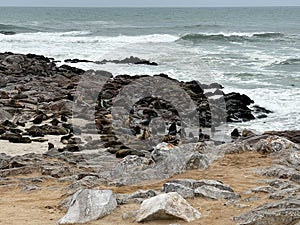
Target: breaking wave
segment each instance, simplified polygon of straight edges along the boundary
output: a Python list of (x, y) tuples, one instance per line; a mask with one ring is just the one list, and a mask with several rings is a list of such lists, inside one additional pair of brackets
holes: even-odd
[(284, 37), (284, 34), (282, 33), (269, 32), (263, 33), (238, 33), (234, 32), (232, 33), (207, 33), (191, 34), (187, 34), (181, 37), (179, 40), (192, 41), (192, 42), (213, 41), (226, 41), (233, 42), (252, 41), (258, 41), (261, 39), (271, 39)]

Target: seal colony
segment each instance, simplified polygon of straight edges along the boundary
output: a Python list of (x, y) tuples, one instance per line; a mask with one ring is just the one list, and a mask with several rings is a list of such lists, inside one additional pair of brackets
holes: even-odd
[[(1, 53), (0, 58), (0, 83), (1, 127), (0, 131), (2, 140), (7, 140), (13, 143), (27, 143), (47, 141), (44, 135), (65, 135), (60, 139), (64, 147), (54, 145), (60, 152), (67, 151), (78, 151), (82, 149), (92, 149), (94, 146), (108, 148), (111, 153), (115, 153), (122, 148), (123, 156), (136, 153), (139, 149), (150, 150), (153, 146), (162, 142), (167, 142), (176, 145), (183, 141), (187, 143), (210, 139), (209, 135), (203, 133), (201, 128), (207, 128), (214, 129), (223, 122), (230, 122), (247, 121), (267, 116), (270, 111), (260, 107), (250, 110), (249, 105), (255, 103), (248, 96), (237, 93), (223, 94), (221, 84), (202, 84), (197, 81), (181, 82), (173, 79), (164, 74), (153, 76), (157, 81), (167, 83), (159, 90), (155, 90), (157, 96), (143, 96), (134, 103), (129, 110), (126, 100), (136, 95), (137, 90), (145, 89), (152, 84), (146, 79), (150, 76), (137, 76), (121, 75), (114, 77), (110, 73), (103, 71), (86, 71), (65, 65), (58, 67), (53, 59), (31, 54), (25, 55), (9, 53)], [(132, 144), (133, 150), (120, 141), (118, 137), (127, 135), (129, 137), (133, 136), (137, 139), (151, 139), (148, 147)], [(132, 57), (116, 62), (119, 63), (138, 63), (145, 62), (151, 65), (147, 60), (139, 59)], [(185, 115), (179, 115), (180, 109), (190, 98), (195, 108), (182, 109)], [(96, 140), (89, 140), (88, 134), (100, 134), (101, 140), (101, 146), (97, 145)], [(183, 122), (193, 124), (197, 132), (185, 131)], [(178, 86), (181, 91), (171, 100), (172, 93), (171, 85)], [(112, 114), (112, 110), (122, 107), (122, 111)], [(103, 80), (101, 89), (98, 81)], [(85, 121), (84, 125), (77, 121)], [(159, 98), (160, 95), (169, 99)], [(53, 142), (48, 144), (53, 148)], [(142, 143), (147, 146), (147, 141)], [(123, 149), (128, 149), (125, 154)], [(167, 91), (161, 91), (163, 87)], [(83, 141), (82, 137), (88, 139)], [(182, 97), (183, 93), (187, 96)], [(123, 118), (124, 113), (127, 117)]]
[[(101, 219), (101, 224), (121, 223), (130, 224), (141, 222), (152, 224), (188, 223), (195, 224), (207, 223), (240, 224), (296, 224), (300, 222), (299, 139), (299, 131), (278, 132), (274, 131), (257, 134), (245, 130), (241, 133), (235, 129), (231, 134), (233, 142), (227, 143), (214, 139), (207, 131), (215, 132), (223, 122), (233, 123), (266, 117), (272, 111), (253, 105), (254, 101), (247, 96), (239, 93), (223, 93), (221, 84), (202, 84), (197, 81), (183, 82), (172, 79), (165, 74), (137, 76), (119, 75), (114, 77), (107, 71), (86, 71), (65, 65), (57, 66), (54, 59), (32, 54), (0, 53), (0, 60), (0, 161), (0, 187), (3, 195), (1, 205), (0, 223), (9, 224), (34, 224), (53, 224), (53, 219), (62, 224), (84, 222), (90, 224), (98, 224), (90, 221)], [(35, 209), (34, 200), (43, 202), (40, 219), (35, 211), (25, 210), (24, 220), (9, 216), (15, 209), (6, 203), (10, 201), (18, 202), (14, 206), (20, 211), (28, 207), (21, 203), (20, 198), (25, 198)], [(170, 85), (151, 95), (147, 92), (134, 98), (136, 90), (145, 91), (154, 82), (163, 80), (180, 88), (178, 93)], [(133, 57), (109, 63), (130, 63), (156, 66), (156, 63)], [(160, 199), (178, 207), (175, 211), (166, 204), (163, 208), (156, 208), (153, 203)], [(99, 202), (86, 202), (87, 197), (85, 192)], [(43, 201), (43, 194), (51, 196), (47, 203)], [(104, 214), (98, 212), (99, 204), (103, 206)], [(178, 100), (175, 105), (172, 97), (173, 92)], [(190, 107), (179, 108), (185, 105), (190, 98)], [(75, 63), (82, 60), (67, 60)], [(183, 209), (188, 209), (189, 213), (185, 214)], [(160, 97), (171, 94), (169, 98)], [(76, 202), (77, 211), (72, 203)], [(21, 145), (24, 151), (18, 151)], [(98, 189), (111, 191), (93, 191)], [(97, 79), (102, 83), (100, 88)], [(52, 194), (48, 190), (56, 190)], [(139, 210), (139, 204), (144, 201)], [(80, 212), (92, 212), (86, 214)]]

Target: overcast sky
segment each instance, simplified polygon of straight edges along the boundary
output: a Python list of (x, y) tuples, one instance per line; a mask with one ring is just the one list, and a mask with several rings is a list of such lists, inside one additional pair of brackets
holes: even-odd
[(0, 0), (0, 6), (54, 6), (63, 7), (67, 6), (74, 7), (197, 7), (220, 6), (300, 6), (300, 0)]

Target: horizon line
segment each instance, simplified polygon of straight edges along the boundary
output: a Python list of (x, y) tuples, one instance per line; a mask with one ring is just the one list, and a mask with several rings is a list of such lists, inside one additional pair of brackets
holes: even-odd
[(265, 5), (259, 6), (261, 5), (255, 6), (257, 5), (249, 6), (234, 6), (236, 5), (228, 6), (50, 6), (52, 5), (46, 6), (40, 6), (32, 5), (28, 6), (22, 5), (0, 5), (0, 7), (11, 7), (30, 8), (257, 8), (276, 7), (300, 7), (300, 5), (271, 5), (269, 6)]

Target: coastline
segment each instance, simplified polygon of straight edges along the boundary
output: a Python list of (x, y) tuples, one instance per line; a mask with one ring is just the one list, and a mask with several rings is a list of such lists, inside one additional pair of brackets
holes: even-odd
[[(61, 202), (81, 189), (111, 189), (117, 197), (118, 207), (111, 215), (87, 224), (109, 224), (113, 223), (134, 224), (128, 213), (138, 209), (141, 201), (149, 197), (144, 195), (131, 199), (127, 195), (136, 191), (151, 190), (158, 195), (162, 194), (164, 185), (173, 180), (192, 179), (208, 183), (207, 188), (211, 188), (210, 184), (221, 181), (225, 188), (232, 190), (229, 198), (218, 197), (218, 185), (212, 189), (213, 196), (193, 193), (193, 198), (186, 200), (204, 215), (190, 224), (213, 223), (236, 224), (234, 218), (244, 221), (252, 219), (256, 225), (256, 219), (247, 214), (255, 211), (258, 206), (262, 207), (261, 214), (266, 221), (264, 203), (272, 202), (276, 207), (272, 208), (271, 219), (277, 217), (276, 204), (287, 204), (284, 209), (288, 211), (290, 198), (300, 199), (299, 164), (299, 131), (273, 132), (258, 134), (248, 131), (231, 133), (232, 141), (225, 144), (224, 140), (214, 140), (213, 134), (218, 133), (218, 126), (227, 123), (254, 120), (267, 116), (271, 111), (257, 106), (255, 112), (249, 107), (255, 103), (248, 96), (234, 92), (225, 95), (220, 84), (202, 84), (196, 81), (181, 82), (162, 74), (154, 76), (135, 76), (121, 75), (114, 77), (110, 73), (103, 71), (86, 71), (65, 65), (58, 67), (52, 59), (32, 54), (27, 55), (7, 53), (0, 53), (1, 134), (0, 149), (0, 187), (4, 197), (0, 204), (5, 208), (0, 215), (0, 224), (20, 224), (21, 219), (25, 224), (52, 224), (62, 217), (70, 205)], [(187, 223), (178, 219), (149, 221), (147, 224)], [(25, 209), (27, 204), (31, 205), (16, 219), (11, 215)], [(300, 222), (300, 215), (294, 214), (293, 220)], [(285, 183), (288, 183), (293, 190), (286, 191)], [(177, 191), (184, 195), (188, 187), (182, 187), (184, 192)], [(291, 215), (287, 213), (282, 217), (286, 220)], [(132, 63), (120, 60), (114, 63)], [(37, 211), (42, 212), (41, 217), (35, 215)], [(16, 204), (8, 205), (12, 198)], [(239, 216), (246, 212), (246, 219)], [(146, 62), (141, 58), (139, 62)]]

